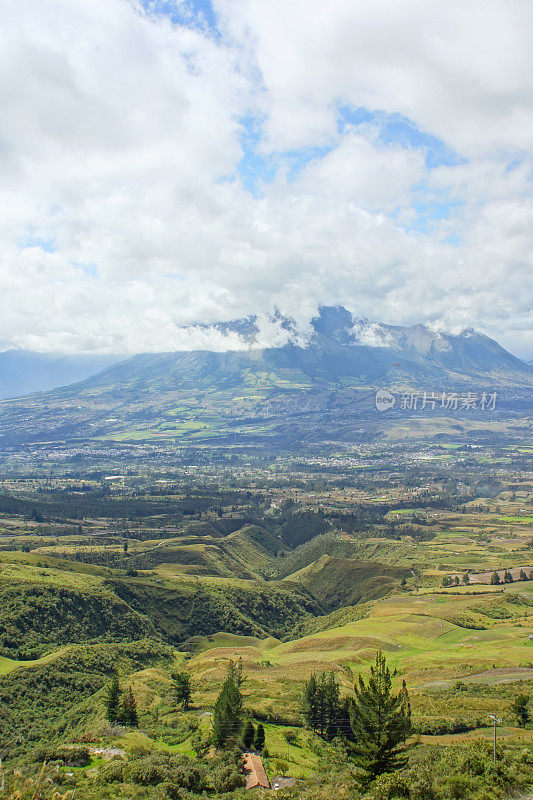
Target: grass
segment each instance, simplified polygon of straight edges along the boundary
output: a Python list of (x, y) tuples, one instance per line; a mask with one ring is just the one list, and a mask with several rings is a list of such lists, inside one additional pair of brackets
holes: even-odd
[[(265, 733), (265, 742), (269, 755), (267, 766), (270, 775), (280, 774), (276, 770), (278, 760), (284, 762), (287, 766), (282, 773), (297, 778), (305, 778), (310, 777), (317, 772), (320, 758), (317, 752), (317, 737), (308, 731), (297, 728), (269, 723), (264, 723)], [(284, 736), (288, 731), (296, 735), (296, 744), (288, 744)]]
[(0, 657), (0, 675), (5, 675), (19, 668), (30, 668), (44, 665), (58, 658), (68, 650), (68, 647), (62, 647), (38, 659), (32, 660), (16, 660), (3, 657)]
[[(481, 571), (530, 563), (533, 516), (517, 513), (523, 501), (482, 500), (479, 506), (492, 508), (487, 512), (473, 508), (465, 513), (424, 509), (414, 506), (391, 512), (399, 528), (409, 515), (422, 512), (422, 529), (433, 537), (426, 541), (387, 539), (386, 525), (378, 525), (364, 541), (346, 533), (337, 539), (346, 545), (351, 558), (334, 558), (321, 552), (293, 566), (286, 581), (265, 581), (268, 566), (282, 562), (274, 557), (280, 541), (265, 529), (247, 526), (221, 539), (208, 521), (187, 534), (187, 523), (172, 525), (172, 538), (160, 539), (153, 523), (153, 539), (131, 540), (128, 555), (138, 572), (137, 578), (105, 566), (105, 554), (123, 557), (120, 536), (106, 533), (105, 543), (88, 548), (81, 536), (39, 536), (22, 521), (12, 540), (41, 545), (39, 553), (0, 552), (0, 579), (9, 585), (72, 589), (85, 594), (110, 593), (117, 584), (135, 609), (157, 621), (159, 633), (173, 643), (191, 636), (186, 646), (190, 652), (176, 651), (174, 664), (139, 670), (128, 677), (142, 712), (158, 720), (150, 735), (131, 730), (114, 742), (129, 751), (135, 745), (193, 756), (191, 735), (171, 746), (159, 732), (168, 723), (169, 741), (175, 721), (168, 711), (171, 669), (186, 669), (192, 674), (194, 709), (183, 716), (207, 731), (211, 724), (210, 714), (230, 660), (242, 659), (246, 678), (244, 689), (246, 708), (272, 720), (265, 724), (272, 776), (283, 770), (300, 779), (316, 773), (320, 758), (317, 738), (299, 727), (302, 683), (311, 672), (331, 669), (337, 673), (344, 693), (350, 693), (358, 673), (367, 673), (379, 647), (409, 686), (415, 718), (452, 719), (463, 717), (470, 725), (494, 712), (506, 720), (504, 736), (510, 740), (531, 741), (532, 731), (520, 733), (510, 725), (509, 707), (513, 692), (530, 690), (533, 679), (533, 644), (528, 638), (532, 628), (533, 580), (496, 587), (477, 585), (441, 589), (442, 576), (466, 570)], [(246, 631), (247, 636), (222, 630), (209, 635), (195, 636), (185, 627), (192, 599), (200, 586), (220, 603), (236, 598), (225, 616), (216, 617), (218, 626), (229, 625), (259, 600), (266, 602), (254, 619), (256, 626), (231, 629)], [(300, 600), (306, 590), (318, 596), (322, 604), (310, 614), (295, 612), (291, 623), (297, 627), (261, 629), (261, 615), (275, 615), (284, 592), (290, 604)], [(46, 656), (28, 662), (0, 657), (0, 675), (42, 667), (70, 649), (52, 641)], [(385, 586), (388, 596), (373, 600), (368, 583), (375, 575), (396, 581)], [(365, 603), (323, 614), (326, 608), (335, 608), (342, 589), (341, 605), (354, 601), (363, 581)], [(476, 735), (472, 733), (446, 737), (423, 737), (423, 742), (453, 743)], [(94, 566), (67, 559), (83, 553), (102, 558), (102, 566)], [(288, 747), (284, 734), (289, 730), (296, 734), (300, 745)], [(84, 529), (98, 525), (105, 531), (105, 521), (84, 521)], [(410, 591), (401, 591), (398, 582), (405, 575)], [(279, 762), (288, 762), (288, 770), (277, 768)], [(174, 620), (167, 630), (161, 620)], [(276, 608), (266, 605), (269, 596)]]
[[(434, 689), (472, 676), (480, 676), (478, 683), (489, 688), (505, 681), (533, 680), (533, 644), (529, 638), (529, 605), (511, 604), (516, 613), (511, 619), (492, 619), (479, 610), (495, 599), (491, 592), (473, 596), (459, 591), (455, 596), (428, 594), (420, 596), (399, 595), (374, 602), (369, 613), (365, 618), (286, 642), (221, 635), (197, 641), (189, 667), (196, 679), (201, 703), (209, 704), (213, 699), (228, 660), (242, 658), (247, 677), (246, 689), (253, 707), (297, 718), (302, 681), (313, 671), (332, 670), (337, 672), (346, 691), (350, 690), (356, 673), (368, 670), (378, 648), (384, 651), (389, 662), (407, 682), (413, 694), (414, 708), (425, 713), (435, 707)], [(479, 698), (464, 698), (461, 713), (467, 716), (478, 714)], [(464, 627), (465, 622), (487, 625), (482, 631)], [(491, 699), (492, 706), (503, 711), (502, 698)], [(440, 713), (449, 716), (450, 708), (443, 701)], [(508, 670), (505, 675), (494, 670)]]

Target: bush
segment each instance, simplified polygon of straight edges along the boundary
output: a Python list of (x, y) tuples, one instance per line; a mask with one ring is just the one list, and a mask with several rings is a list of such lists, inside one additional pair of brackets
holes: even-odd
[(194, 792), (200, 792), (207, 788), (207, 771), (205, 766), (194, 761), (185, 756), (171, 756), (161, 753), (143, 757), (128, 764), (124, 771), (125, 779), (143, 786), (155, 786), (166, 782)]
[(103, 765), (99, 771), (98, 776), (99, 783), (106, 784), (116, 782), (123, 782), (124, 764), (120, 761), (113, 760), (113, 761)]
[(289, 730), (283, 732), (283, 736), (287, 742), (288, 744), (296, 746), (297, 745), (299, 740), (297, 735), (295, 731)]
[(217, 793), (232, 791), (245, 786), (245, 778), (242, 772), (239, 772), (236, 767), (228, 766), (221, 766), (215, 769), (212, 774), (213, 787)]
[(475, 800), (502, 800), (511, 793), (527, 785), (531, 772), (530, 755), (510, 750), (498, 752), (497, 765), (493, 764), (491, 743), (484, 740), (478, 740), (467, 745), (432, 748), (417, 764), (393, 774), (379, 776), (372, 785), (364, 800), (392, 800), (398, 798), (413, 800)]
[(90, 762), (90, 756), (88, 748), (84, 746), (71, 746), (73, 747), (61, 746), (63, 747), (56, 748), (49, 753), (48, 760), (51, 761), (62, 761), (66, 764), (76, 766), (84, 766)]
[(149, 755), (134, 761), (128, 764), (125, 770), (125, 778), (131, 782), (146, 786), (151, 785), (155, 786), (169, 778), (169, 758), (164, 755)]
[(163, 800), (190, 800), (193, 796), (191, 793), (182, 787), (170, 781), (166, 781), (158, 786), (157, 793), (157, 797)]

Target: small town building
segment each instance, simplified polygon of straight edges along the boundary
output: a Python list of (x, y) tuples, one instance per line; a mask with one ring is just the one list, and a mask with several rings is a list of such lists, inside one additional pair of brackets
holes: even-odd
[(267, 776), (260, 756), (252, 753), (244, 753), (244, 769), (246, 780), (246, 789), (259, 788), (270, 788), (270, 783)]

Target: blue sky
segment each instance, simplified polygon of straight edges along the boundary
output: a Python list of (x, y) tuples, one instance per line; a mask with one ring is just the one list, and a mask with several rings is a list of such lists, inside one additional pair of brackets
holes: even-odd
[(216, 15), (213, 9), (212, 3), (208, 0), (168, 0), (142, 0), (142, 5), (149, 13), (167, 16), (173, 23), (195, 27), (205, 32), (218, 40), (221, 36)]

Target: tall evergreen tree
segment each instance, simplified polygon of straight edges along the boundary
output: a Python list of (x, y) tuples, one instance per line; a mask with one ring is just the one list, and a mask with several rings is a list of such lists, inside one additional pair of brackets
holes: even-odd
[(519, 726), (525, 728), (531, 717), (529, 711), (529, 696), (524, 694), (520, 694), (516, 696), (511, 705), (511, 710), (517, 720)]
[(132, 727), (138, 727), (138, 718), (136, 702), (131, 687), (130, 687), (123, 700), (119, 715), (119, 721), (123, 724)]
[(265, 733), (264, 726), (260, 723), (259, 723), (256, 730), (254, 741), (254, 749), (260, 752), (263, 750), (265, 743)]
[(242, 664), (235, 666), (234, 662), (230, 662), (225, 682), (215, 704), (213, 723), (213, 741), (217, 747), (223, 747), (234, 743), (239, 737), (243, 722), (243, 700), (240, 686), (243, 681)]
[(108, 688), (105, 702), (106, 708), (106, 716), (109, 722), (114, 723), (118, 721), (120, 702), (120, 698), (121, 692), (118, 677), (115, 673), (111, 682)]
[(318, 709), (317, 705), (318, 701), (317, 694), (317, 682), (315, 673), (313, 673), (305, 684), (302, 700), (302, 711), (305, 721), (313, 731), (316, 731), (318, 726)]
[(191, 684), (191, 676), (187, 673), (176, 672), (171, 675), (173, 683), (172, 687), (174, 698), (177, 704), (181, 705), (184, 710), (188, 710), (192, 695)]
[(251, 719), (248, 719), (244, 727), (242, 737), (242, 742), (244, 750), (249, 750), (252, 746), (254, 742), (256, 732), (253, 723)]
[(340, 700), (340, 687), (333, 672), (330, 672), (328, 678), (324, 675), (323, 680), (324, 706), (324, 712), (325, 734), (327, 739), (330, 740), (337, 734), (341, 705)]
[(345, 704), (341, 703), (340, 696), (340, 687), (333, 672), (327, 673), (323, 672), (319, 674), (312, 674), (305, 685), (302, 700), (302, 712), (308, 725), (321, 736), (331, 740), (347, 726), (341, 723), (346, 716)]
[(404, 682), (398, 694), (392, 692), (392, 676), (382, 652), (378, 651), (375, 664), (371, 669), (371, 674), (367, 684), (360, 675), (354, 690), (355, 695), (351, 715), (351, 725), (354, 737), (353, 751), (356, 763), (363, 772), (363, 783), (368, 783), (382, 773), (394, 771), (405, 766), (408, 760), (406, 753), (405, 742), (411, 731), (410, 708), (408, 692)]

